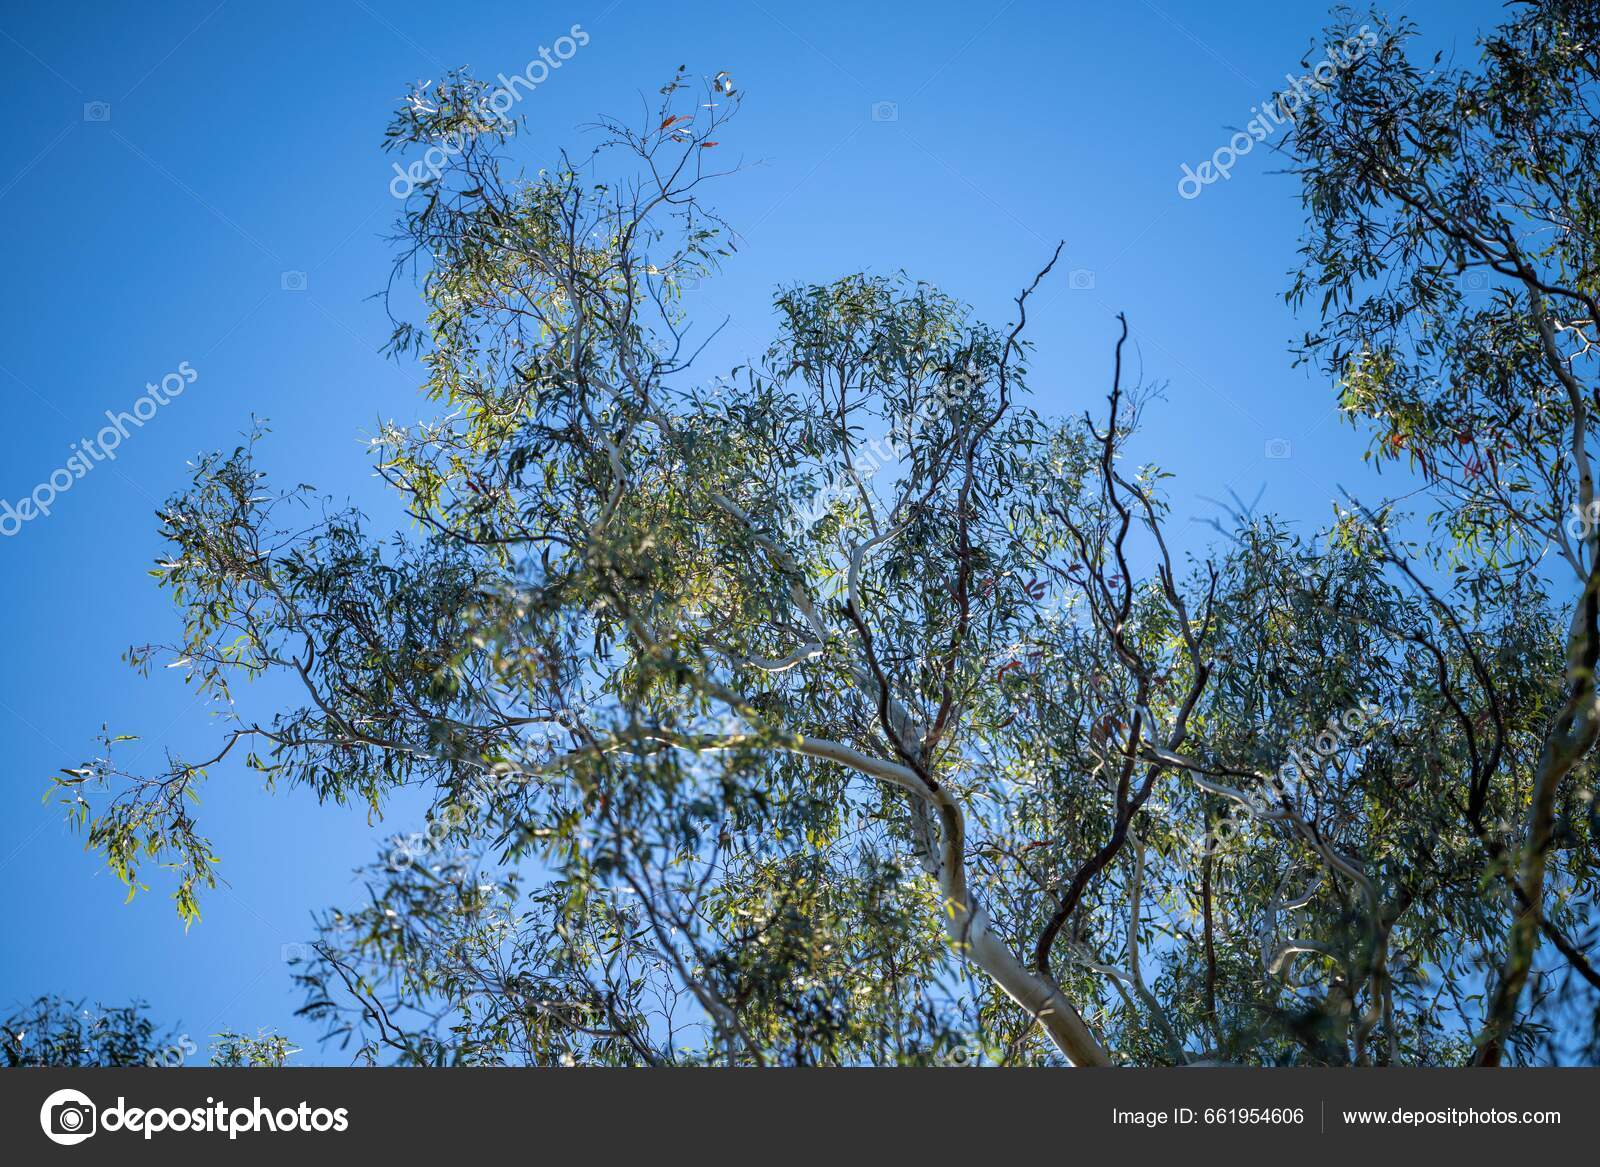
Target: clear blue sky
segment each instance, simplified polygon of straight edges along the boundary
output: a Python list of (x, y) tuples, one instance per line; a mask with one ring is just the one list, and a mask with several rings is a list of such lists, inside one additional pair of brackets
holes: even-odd
[[(703, 322), (730, 320), (707, 371), (765, 347), (775, 284), (899, 268), (940, 285), (1003, 324), (1015, 293), (1063, 238), (1064, 262), (1034, 303), (1035, 391), (1048, 411), (1080, 411), (1103, 398), (1117, 311), (1127, 311), (1146, 379), (1169, 382), (1168, 401), (1152, 410), (1139, 452), (1170, 468), (1179, 523), (1215, 513), (1202, 499), (1233, 489), (1309, 526), (1324, 520), (1337, 485), (1370, 489), (1359, 438), (1335, 419), (1328, 384), (1292, 364), (1288, 344), (1302, 329), (1282, 303), (1300, 226), (1293, 183), (1263, 147), (1193, 201), (1177, 196), (1180, 165), (1208, 158), (1294, 70), (1326, 14), (1318, 2), (859, 2), (651, 4), (578, 0), (434, 4), (347, 0), (264, 4), (200, 2), (0, 6), (0, 88), (14, 128), (0, 171), (0, 211), (10, 225), (0, 311), (8, 323), (0, 370), (6, 428), (0, 498), (15, 502), (65, 464), (73, 447), (186, 360), (199, 378), (40, 516), (0, 542), (0, 880), (0, 1009), (50, 991), (115, 1003), (142, 996), (158, 1018), (196, 1036), (274, 1025), (320, 1059), (312, 1029), (299, 1020), (282, 949), (307, 937), (311, 910), (358, 899), (350, 874), (388, 833), (417, 829), (415, 807), (370, 827), (362, 813), (320, 808), (303, 791), (267, 795), (242, 767), (217, 770), (202, 811), (230, 884), (204, 901), (204, 920), (185, 934), (160, 875), (135, 903), (41, 799), (49, 774), (92, 755), (99, 726), (141, 735), (151, 767), (167, 746), (197, 756), (215, 736), (174, 671), (142, 681), (119, 661), (128, 645), (170, 637), (176, 621), (146, 573), (160, 549), (153, 509), (183, 481), (190, 456), (232, 443), (254, 413), (273, 423), (262, 461), (280, 483), (306, 481), (392, 517), (361, 446), (380, 418), (417, 416), (416, 371), (381, 358), (387, 232), (395, 212), (380, 131), (406, 85), (463, 64), (486, 76), (519, 71), (577, 22), (591, 40), (521, 104), (534, 130), (517, 148), (538, 163), (599, 112), (631, 114), (680, 63), (705, 74), (729, 69), (747, 100), (721, 147), (752, 165), (711, 194), (746, 242), (725, 275), (696, 294)], [(1419, 21), (1426, 45), (1471, 56), (1473, 34), (1501, 12), (1493, 0), (1414, 0), (1390, 7)], [(247, 693), (250, 709), (270, 707), (275, 690)], [(1182, 541), (1198, 546), (1207, 529), (1191, 521)]]

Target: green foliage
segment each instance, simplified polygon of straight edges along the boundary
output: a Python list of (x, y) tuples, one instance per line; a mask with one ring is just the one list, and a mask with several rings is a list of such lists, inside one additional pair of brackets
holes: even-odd
[(256, 1036), (243, 1035), (227, 1031), (214, 1035), (209, 1064), (218, 1067), (280, 1068), (286, 1065), (290, 1056), (300, 1051), (292, 1046), (285, 1037), (262, 1030)]
[(9, 1067), (34, 1067), (139, 1066), (149, 1064), (180, 1041), (178, 1035), (160, 1032), (139, 1003), (113, 1008), (47, 996), (15, 1010), (0, 1023), (0, 1064)]
[[(1547, 126), (1569, 94), (1533, 17), (1490, 43), (1491, 79), (1473, 93), (1409, 66), (1395, 29), (1297, 127), (1313, 233), (1298, 296), (1324, 290), (1329, 326), (1307, 346), (1338, 372), (1346, 412), (1373, 427), (1378, 458), (1408, 457), (1441, 502), (1439, 523), (1413, 545), (1397, 509), (1349, 506), (1312, 540), (1267, 517), (1239, 513), (1210, 558), (1181, 560), (1167, 535), (1162, 471), (1133, 459), (1139, 416), (1159, 395), (1116, 369), (1104, 410), (1053, 420), (1029, 407), (1026, 303), (1000, 328), (912, 277), (857, 274), (776, 294), (776, 337), (764, 353), (712, 380), (697, 371), (685, 285), (712, 275), (733, 237), (701, 200), (733, 102), (678, 75), (641, 126), (603, 121), (599, 149), (517, 176), (499, 124), (480, 124), (477, 83), (459, 74), (406, 102), (386, 143), (401, 153), (453, 136), (448, 164), (410, 193), (400, 223), (400, 265), (420, 268), (425, 319), (396, 326), (395, 349), (421, 361), (432, 419), (384, 427), (374, 459), (415, 520), (409, 535), (376, 538), (359, 515), (268, 484), (254, 442), (198, 464), (192, 485), (161, 512), (168, 553), (155, 572), (184, 619), (179, 642), (132, 653), (141, 668), (169, 656), (229, 722), (218, 757), (144, 778), (97, 759), (57, 780), (73, 816), (131, 886), (141, 857), (174, 865), (187, 917), (215, 862), (187, 809), (200, 782), (239, 743), (266, 778), (383, 814), (401, 786), (431, 792), (428, 829), (367, 872), (365, 902), (320, 917), (320, 943), (296, 972), (310, 1015), (362, 1060), (418, 1064), (1047, 1064), (1061, 1061), (1430, 1064), (1470, 1057), (1491, 997), (1527, 854), (1549, 855), (1541, 918), (1579, 957), (1529, 966), (1539, 985), (1501, 1041), (1519, 1059), (1593, 1056), (1557, 1032), (1590, 991), (1576, 981), (1593, 931), (1595, 817), (1587, 758), (1546, 781), (1549, 728), (1569, 716), (1571, 609), (1538, 559), (1570, 485), (1571, 396), (1536, 365), (1549, 354), (1512, 296), (1471, 305), (1443, 279), (1448, 233), (1391, 201), (1383, 167), (1484, 181), (1452, 128), (1479, 125), (1498, 174), (1534, 175), (1497, 145), (1525, 139), (1495, 61), (1518, 60)], [(234, 681), (271, 673), (295, 679), (305, 701), (263, 723), (239, 712)], [(228, 1036), (223, 1059), (281, 1061), (283, 1046)], [(1539, 843), (1530, 806), (1560, 803), (1559, 842)], [(1576, 135), (1561, 148), (1566, 198), (1583, 183)], [(1586, 242), (1550, 261), (1589, 280)]]

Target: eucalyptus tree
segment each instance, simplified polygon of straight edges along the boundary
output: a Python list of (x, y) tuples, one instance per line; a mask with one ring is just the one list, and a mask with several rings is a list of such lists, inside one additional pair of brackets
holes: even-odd
[[(200, 1049), (199, 1043), (187, 1033), (158, 1027), (142, 1001), (115, 1007), (69, 1000), (53, 995), (39, 998), (16, 1008), (0, 1022), (0, 1065), (8, 1068), (89, 1066), (175, 1068), (185, 1065)], [(210, 1036), (210, 1065), (276, 1067), (284, 1065), (295, 1051), (284, 1037), (266, 1032), (251, 1037), (227, 1031)]]
[[(1075, 387), (1084, 416), (1052, 420), (1031, 406), (1028, 305), (1057, 262), (1047, 255), (1000, 327), (911, 277), (863, 274), (778, 291), (772, 345), (718, 378), (703, 375), (684, 289), (712, 275), (735, 240), (705, 201), (739, 97), (726, 74), (699, 84), (680, 72), (640, 122), (602, 121), (595, 149), (524, 172), (486, 86), (461, 73), (411, 94), (388, 131), (394, 150), (434, 149), (443, 161), (404, 201), (394, 287), (418, 275), (426, 316), (396, 322), (395, 350), (418, 361), (433, 416), (383, 430), (374, 460), (415, 521), (408, 535), (375, 536), (362, 514), (269, 485), (256, 439), (198, 462), (192, 484), (160, 512), (168, 550), (155, 572), (182, 614), (182, 636), (132, 653), (135, 664), (176, 663), (231, 723), (214, 756), (139, 775), (119, 765), (120, 737), (55, 781), (71, 813), (130, 886), (150, 864), (173, 868), (179, 910), (192, 919), (217, 863), (192, 806), (210, 772), (229, 761), (381, 815), (403, 787), (426, 790), (433, 809), (367, 872), (365, 901), (322, 915), (316, 953), (299, 971), (308, 1011), (366, 1059), (434, 1064), (926, 1064), (1440, 1063), (1472, 1057), (1483, 1021), (1481, 957), (1505, 935), (1513, 882), (1579, 968), (1593, 820), (1569, 813), (1559, 896), (1538, 896), (1504, 861), (1523, 841), (1501, 828), (1538, 780), (1537, 744), (1563, 715), (1561, 616), (1544, 576), (1466, 541), (1471, 587), (1446, 592), (1416, 567), (1387, 516), (1353, 506), (1314, 544), (1267, 518), (1241, 514), (1209, 557), (1186, 558), (1168, 528), (1162, 471), (1139, 458), (1138, 421), (1160, 396), (1127, 373), (1127, 322), (1113, 321), (1102, 380)], [(1494, 1041), (1532, 1061), (1558, 1001), (1543, 993)], [(305, 693), (300, 706), (255, 719), (239, 681), (284, 674)]]
[[(1595, 886), (1592, 849), (1575, 846), (1565, 825), (1594, 798), (1593, 748), (1598, 731), (1594, 666), (1600, 655), (1600, 524), (1592, 468), (1600, 379), (1594, 346), (1600, 311), (1600, 119), (1600, 7), (1591, 2), (1536, 0), (1482, 41), (1482, 60), (1466, 68), (1412, 59), (1412, 26), (1371, 17), (1383, 33), (1298, 120), (1287, 142), (1302, 173), (1308, 230), (1295, 297), (1320, 301), (1321, 327), (1303, 347), (1340, 382), (1342, 408), (1372, 429), (1374, 459), (1408, 464), (1434, 500), (1435, 558), (1456, 575), (1449, 602), (1469, 620), (1536, 576), (1555, 594), (1565, 624), (1563, 660), (1548, 662), (1561, 703), (1538, 731), (1531, 767), (1507, 766), (1495, 670), (1482, 668), (1473, 682), (1481, 749), (1463, 769), (1462, 815), (1510, 879), (1515, 904), (1477, 1061), (1500, 1061), (1546, 933), (1573, 970), (1598, 985), (1591, 964), (1548, 918), (1565, 904), (1583, 904), (1592, 948)], [(1485, 806), (1491, 785), (1509, 782), (1518, 824), (1500, 822)]]
[(175, 1047), (180, 1039), (176, 1033), (163, 1033), (147, 1015), (141, 1002), (121, 1007), (88, 1006), (85, 1002), (46, 996), (12, 1010), (0, 1024), (0, 1064), (9, 1067), (58, 1066), (138, 1066), (152, 1063), (166, 1048)]

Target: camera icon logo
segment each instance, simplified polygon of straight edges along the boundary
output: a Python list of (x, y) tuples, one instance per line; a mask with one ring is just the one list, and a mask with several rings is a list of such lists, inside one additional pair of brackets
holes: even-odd
[(1096, 273), (1089, 269), (1074, 269), (1068, 275), (1068, 285), (1071, 290), (1093, 290), (1096, 285)]
[(83, 121), (88, 122), (107, 122), (111, 120), (111, 107), (108, 102), (100, 101), (93, 101), (83, 104)]
[(871, 112), (871, 120), (879, 122), (893, 122), (898, 120), (899, 112), (898, 104), (892, 101), (882, 100), (873, 103), (870, 108)]
[(1274, 438), (1265, 441), (1264, 452), (1266, 458), (1278, 460), (1287, 459), (1291, 457), (1292, 450), (1290, 441), (1285, 438)]
[(307, 288), (307, 272), (296, 270), (289, 270), (281, 273), (280, 283), (282, 291), (293, 292), (304, 292)]
[(71, 1089), (61, 1089), (50, 1094), (43, 1103), (40, 1113), (41, 1126), (46, 1136), (53, 1142), (60, 1145), (75, 1145), (95, 1135), (97, 1127), (97, 1107), (83, 1092)]

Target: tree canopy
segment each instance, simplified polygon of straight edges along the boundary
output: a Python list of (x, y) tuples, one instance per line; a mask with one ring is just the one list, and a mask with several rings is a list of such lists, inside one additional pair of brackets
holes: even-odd
[[(457, 72), (409, 95), (385, 137), (394, 151), (435, 149), (446, 161), (404, 199), (392, 289), (419, 285), (426, 314), (396, 321), (393, 349), (420, 366), (431, 417), (381, 433), (374, 463), (415, 521), (401, 534), (269, 478), (270, 438), (207, 457), (159, 516), (167, 548), (154, 573), (182, 616), (179, 637), (132, 653), (136, 666), (175, 662), (230, 723), (214, 757), (137, 775), (118, 766), (118, 738), (54, 781), (70, 813), (129, 887), (168, 866), (186, 919), (218, 876), (195, 804), (209, 773), (240, 758), (269, 781), (382, 813), (402, 787), (427, 790), (433, 810), (366, 873), (367, 899), (319, 916), (319, 943), (297, 971), (309, 1014), (366, 1060), (415, 1064), (1440, 1064), (1598, 1060), (1594, 677), (1600, 645), (1600, 541), (1589, 457), (1595, 439), (1600, 16), (1592, 2), (1521, 4), (1469, 65), (1414, 61), (1409, 25), (1340, 13), (1327, 42), (1369, 25), (1376, 43), (1300, 107), (1283, 144), (1301, 177), (1307, 230), (1290, 297), (1316, 319), (1303, 345), (1400, 489), (1387, 499), (1348, 498), (1318, 537), (1241, 508), (1205, 550), (1180, 548), (1168, 528), (1168, 481), (1138, 430), (1161, 396), (1123, 361), (1130, 322), (1109, 321), (1104, 383), (1067, 387), (1082, 415), (1047, 417), (1030, 397), (1029, 297), (1054, 275), (1055, 255), (1021, 278), (1011, 319), (995, 325), (913, 276), (863, 273), (777, 291), (772, 344), (721, 376), (706, 376), (684, 289), (713, 276), (737, 239), (707, 202), (742, 95), (729, 77), (674, 76), (642, 121), (602, 120), (593, 146), (524, 170), (484, 83)], [(263, 721), (234, 704), (240, 681), (292, 677), (304, 701)]]

